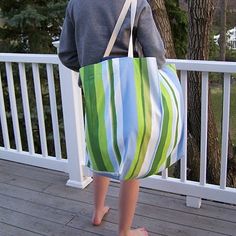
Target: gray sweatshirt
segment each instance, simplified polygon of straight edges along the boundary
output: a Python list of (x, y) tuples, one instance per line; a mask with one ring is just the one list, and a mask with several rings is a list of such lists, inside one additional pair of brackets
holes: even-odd
[[(73, 70), (78, 71), (82, 67), (86, 65), (97, 63), (102, 60), (105, 51), (113, 30), (122, 8), (125, 0), (70, 0), (66, 10), (66, 14), (60, 38), (59, 57), (62, 63), (67, 67)], [(139, 57), (156, 57), (158, 66), (161, 67), (165, 62), (165, 51), (163, 42), (154, 22), (150, 6), (146, 0), (137, 0), (137, 9), (135, 19), (133, 32), (134, 40), (134, 56)], [(130, 8), (117, 38), (110, 55), (111, 56), (119, 57), (128, 55), (128, 48), (130, 33)]]

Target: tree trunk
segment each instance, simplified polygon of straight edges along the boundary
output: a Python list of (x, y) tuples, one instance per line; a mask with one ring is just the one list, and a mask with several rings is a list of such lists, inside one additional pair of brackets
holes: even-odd
[[(200, 128), (201, 106), (201, 79), (199, 73), (189, 73), (188, 98), (188, 142), (187, 146), (188, 152), (188, 162), (187, 175), (189, 180), (198, 180), (200, 171), (200, 134), (201, 126)], [(189, 40), (188, 59), (200, 59), (205, 60), (208, 58), (209, 42), (209, 36), (213, 13), (215, 0), (188, 0), (189, 28)], [(211, 107), (211, 99), (209, 96), (208, 132), (208, 145), (207, 182), (212, 183), (219, 184), (220, 174), (220, 153), (218, 137), (214, 116)], [(152, 8), (154, 18), (164, 42), (166, 50), (166, 56), (170, 58), (176, 58), (176, 55), (171, 31), (170, 22), (167, 13), (164, 0), (148, 0)], [(229, 139), (229, 160), (228, 167), (227, 186), (236, 186), (236, 180), (235, 176), (236, 170), (235, 159), (232, 155), (233, 151), (231, 139)], [(178, 161), (174, 173), (174, 177), (179, 177), (180, 164)]]
[(227, 175), (226, 186), (231, 187), (236, 187), (236, 157), (234, 153), (234, 148), (232, 142), (231, 136), (229, 131), (229, 139), (228, 156), (228, 160), (227, 171)]
[(150, 5), (152, 9), (153, 15), (155, 22), (163, 40), (165, 46), (166, 52), (166, 57), (169, 58), (176, 58), (176, 55), (173, 41), (172, 36), (170, 23), (166, 9), (164, 0), (149, 0)]
[(220, 35), (219, 41), (220, 51), (220, 60), (225, 61), (226, 47), (226, 12), (227, 4), (227, 0), (221, 0), (220, 3)]
[[(210, 28), (212, 24), (213, 13), (214, 9), (214, 4), (213, 0), (189, 0), (188, 3), (189, 27), (189, 38), (188, 59), (195, 59), (206, 60), (208, 59), (209, 45), (209, 38)], [(200, 151), (200, 138), (201, 128), (200, 124), (201, 114), (201, 74), (193, 72), (189, 73), (188, 94), (188, 128), (191, 135), (194, 138)], [(208, 135), (207, 158), (208, 156), (207, 165), (207, 183), (219, 184), (220, 176), (220, 153), (218, 135), (213, 112), (211, 107), (211, 98), (209, 95), (208, 118)], [(193, 156), (193, 160), (196, 160), (200, 158), (198, 152), (192, 153), (190, 148), (188, 151), (188, 157)], [(192, 162), (190, 167), (189, 165), (190, 170), (195, 170), (197, 163)]]

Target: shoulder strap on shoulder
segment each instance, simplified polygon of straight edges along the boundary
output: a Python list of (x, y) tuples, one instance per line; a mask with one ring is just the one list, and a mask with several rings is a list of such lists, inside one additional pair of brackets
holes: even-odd
[(134, 22), (136, 10), (137, 2), (137, 0), (126, 0), (122, 9), (119, 17), (115, 26), (112, 34), (106, 49), (104, 56), (105, 57), (109, 56), (112, 49), (114, 45), (115, 41), (123, 23), (126, 16), (129, 8), (131, 4), (131, 33), (129, 45), (129, 56), (133, 57), (133, 46), (132, 33)]

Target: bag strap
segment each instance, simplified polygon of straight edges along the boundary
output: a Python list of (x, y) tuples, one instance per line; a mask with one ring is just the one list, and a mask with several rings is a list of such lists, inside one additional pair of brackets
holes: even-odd
[(129, 43), (128, 55), (129, 57), (133, 57), (133, 33), (133, 29), (135, 17), (136, 10), (137, 4), (137, 0), (126, 0), (122, 9), (119, 17), (115, 26), (112, 34), (106, 49), (104, 56), (105, 57), (109, 56), (114, 45), (116, 39), (123, 23), (126, 16), (129, 8), (131, 4), (131, 31)]

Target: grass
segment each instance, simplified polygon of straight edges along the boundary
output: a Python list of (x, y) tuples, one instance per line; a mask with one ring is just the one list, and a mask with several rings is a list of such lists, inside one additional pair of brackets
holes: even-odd
[[(218, 80), (218, 83), (214, 83), (213, 87), (211, 84), (211, 93), (212, 107), (217, 127), (219, 137), (220, 145), (220, 149), (221, 147), (221, 123), (223, 107), (223, 96), (222, 87)], [(234, 78), (234, 82), (231, 86), (230, 105), (230, 127), (229, 127), (231, 139), (232, 139), (232, 143), (236, 146), (236, 82)], [(170, 177), (174, 177), (173, 173), (174, 171), (174, 167), (177, 164), (171, 165), (168, 170), (168, 174)]]
[[(222, 88), (219, 84), (219, 86), (214, 86), (211, 88), (212, 104), (213, 113), (214, 113), (216, 121), (218, 131), (220, 136), (218, 137), (221, 137), (221, 124), (223, 105), (223, 100), (222, 95), (223, 97)], [(233, 144), (236, 145), (236, 83), (233, 83), (231, 86), (230, 106), (230, 125), (229, 130), (230, 128), (230, 134)]]

